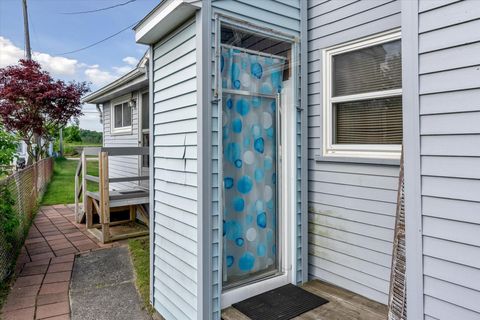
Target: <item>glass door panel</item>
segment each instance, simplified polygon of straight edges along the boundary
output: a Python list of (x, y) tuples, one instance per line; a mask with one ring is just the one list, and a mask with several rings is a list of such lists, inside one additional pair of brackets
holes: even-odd
[(278, 236), (277, 219), (279, 213), (277, 183), (278, 171), (278, 154), (277, 124), (279, 116), (277, 108), (279, 94), (282, 89), (282, 77), (286, 58), (267, 55), (229, 46), (222, 46), (221, 57), (222, 85), (222, 105), (223, 117), (222, 122), (223, 144), (223, 252), (224, 262), (223, 281), (224, 288), (234, 286), (266, 276), (277, 271), (279, 258), (277, 252)]

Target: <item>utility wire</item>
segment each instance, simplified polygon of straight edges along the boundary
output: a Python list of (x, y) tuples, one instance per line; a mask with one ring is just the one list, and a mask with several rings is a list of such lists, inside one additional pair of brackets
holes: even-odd
[(136, 1), (137, 0), (131, 0), (115, 5), (98, 9), (92, 10), (83, 11), (71, 12), (61, 12), (60, 14), (70, 15), (83, 14), (91, 13), (108, 10), (114, 8), (118, 7), (123, 6)]
[(89, 45), (85, 47), (80, 48), (72, 51), (62, 53), (54, 54), (57, 55), (65, 55), (69, 54), (74, 53), (88, 49), (92, 47), (108, 40), (127, 30), (131, 28), (139, 22), (139, 21), (136, 22), (115, 33), (103, 39)]

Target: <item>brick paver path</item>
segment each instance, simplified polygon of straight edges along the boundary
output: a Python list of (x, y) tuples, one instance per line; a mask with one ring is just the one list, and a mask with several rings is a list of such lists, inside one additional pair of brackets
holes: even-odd
[(16, 269), (17, 278), (10, 292), (0, 318), (4, 320), (25, 320), (40, 319), (59, 320), (70, 319), (70, 310), (68, 292), (75, 253), (82, 252), (120, 245), (117, 243), (102, 245), (85, 229), (85, 225), (75, 223), (73, 205), (56, 205), (41, 207), (30, 229), (27, 239), (18, 259)]

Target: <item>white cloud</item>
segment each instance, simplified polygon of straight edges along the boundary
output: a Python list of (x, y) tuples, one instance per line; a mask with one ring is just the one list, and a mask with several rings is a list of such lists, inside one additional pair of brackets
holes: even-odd
[[(92, 82), (91, 87), (93, 91), (115, 80), (127, 72), (133, 69), (138, 63), (138, 59), (130, 56), (123, 58), (122, 62), (126, 65), (104, 69), (98, 64), (90, 65), (86, 63), (60, 56), (53, 56), (47, 53), (37, 52), (33, 51), (32, 55), (34, 60), (40, 63), (45, 70), (50, 72), (54, 78), (58, 78), (66, 80), (87, 81)], [(24, 50), (16, 45), (10, 40), (4, 37), (0, 36), (0, 68), (10, 65), (15, 65), (19, 60), (24, 58)], [(98, 115), (96, 112), (87, 111), (80, 119), (80, 126), (83, 128), (100, 131), (102, 130)], [(86, 105), (86, 107), (94, 107), (91, 105)]]
[(113, 69), (118, 73), (116, 74), (122, 75), (132, 70), (132, 66), (128, 65), (129, 66), (113, 67)]
[(92, 67), (88, 67), (84, 72), (85, 75), (89, 81), (91, 81), (94, 86), (103, 86), (116, 79), (117, 77), (108, 71), (102, 70), (96, 65)]
[[(34, 52), (32, 54), (33, 58), (41, 64), (43, 68), (51, 73), (55, 76), (71, 76), (76, 73), (78, 65), (78, 61), (76, 60), (58, 56), (52, 56), (46, 53)], [(24, 58), (24, 50), (16, 46), (8, 39), (0, 36), (0, 67), (4, 67), (9, 65), (16, 64), (20, 59)]]
[(138, 64), (139, 60), (137, 58), (129, 56), (126, 57), (122, 59), (124, 60), (121, 60), (131, 66), (136, 66)]
[(0, 67), (4, 67), (10, 65), (15, 64), (19, 61), (17, 60), (24, 58), (24, 51), (14, 45), (13, 44), (10, 40), (0, 36)]
[(66, 57), (55, 57), (45, 53), (41, 53), (33, 52), (33, 58), (46, 68), (45, 69), (53, 74), (62, 75), (66, 75), (71, 76), (76, 73), (76, 69), (78, 65), (77, 60), (65, 58)]

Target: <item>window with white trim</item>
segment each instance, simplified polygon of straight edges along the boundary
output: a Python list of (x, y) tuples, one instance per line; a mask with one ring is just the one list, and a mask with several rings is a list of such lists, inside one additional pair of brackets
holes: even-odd
[(324, 122), (323, 131), (324, 135), (323, 156), (371, 157), (386, 158), (398, 158), (400, 154), (403, 133), (402, 122), (402, 85), (401, 62), (401, 47), (400, 32), (395, 32), (380, 35), (323, 50), (324, 110), (323, 109)]
[(116, 133), (119, 132), (130, 132), (132, 125), (132, 108), (128, 101), (120, 103), (114, 103), (112, 109), (112, 121), (113, 125), (111, 130)]

